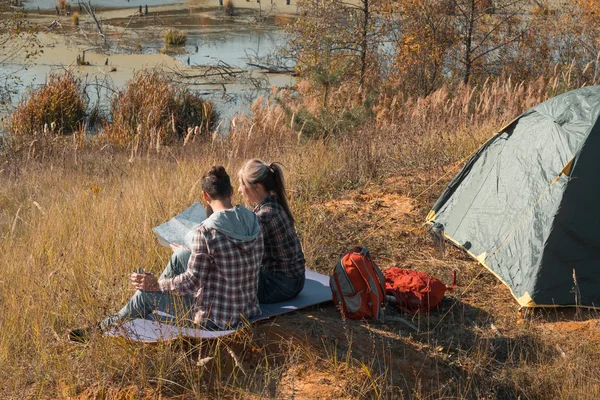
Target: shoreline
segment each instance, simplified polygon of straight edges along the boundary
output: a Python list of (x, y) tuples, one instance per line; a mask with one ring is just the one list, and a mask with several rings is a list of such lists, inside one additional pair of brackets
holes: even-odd
[[(267, 13), (272, 16), (286, 16), (295, 17), (299, 15), (299, 4), (297, 0), (290, 0), (290, 5), (286, 4), (286, 0), (268, 0), (263, 3), (255, 0), (232, 0), (235, 9), (249, 11), (261, 11)], [(219, 4), (219, 0), (197, 0), (186, 3), (160, 4), (160, 5), (148, 6), (148, 13), (147, 17), (151, 17), (155, 14), (160, 15), (168, 14), (171, 12), (179, 12), (187, 10), (191, 14), (195, 14), (205, 12), (214, 12), (222, 9), (224, 7)], [(116, 19), (128, 18), (138, 16), (143, 19), (145, 15), (139, 16), (139, 7), (141, 6), (144, 12), (146, 6), (141, 4), (136, 6), (118, 7), (110, 7), (94, 6), (97, 16), (102, 18), (106, 22)], [(24, 9), (27, 14), (28, 18), (70, 18), (64, 14), (57, 16), (53, 8), (41, 9), (38, 14), (37, 8), (26, 8)], [(71, 12), (79, 12), (82, 17), (89, 17), (84, 8), (80, 13), (78, 6), (72, 5)]]

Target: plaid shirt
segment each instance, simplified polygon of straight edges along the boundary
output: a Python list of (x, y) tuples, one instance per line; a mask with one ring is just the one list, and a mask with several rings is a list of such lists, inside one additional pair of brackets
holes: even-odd
[(280, 272), (289, 277), (297, 277), (303, 275), (305, 271), (305, 260), (301, 245), (293, 223), (288, 216), (276, 196), (270, 195), (260, 202), (254, 210), (259, 219), (264, 241), (264, 254), (262, 262), (264, 268), (271, 271)]
[(248, 242), (235, 242), (220, 232), (200, 225), (194, 235), (190, 258), (186, 272), (171, 279), (164, 279), (159, 281), (159, 285), (162, 292), (174, 292), (180, 295), (195, 294), (195, 314), (194, 321), (199, 324), (209, 320), (224, 330), (239, 323), (244, 318), (250, 318), (261, 313), (257, 297), (258, 283), (258, 275), (264, 251), (262, 233), (253, 240)]

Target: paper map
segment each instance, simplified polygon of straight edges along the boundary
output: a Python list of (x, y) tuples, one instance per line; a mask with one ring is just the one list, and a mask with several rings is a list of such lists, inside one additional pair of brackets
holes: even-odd
[(168, 221), (152, 229), (157, 236), (158, 240), (161, 245), (168, 246), (172, 243), (182, 245), (191, 248), (191, 242), (194, 230), (203, 221), (207, 218), (207, 216), (205, 208), (197, 201), (185, 210)]

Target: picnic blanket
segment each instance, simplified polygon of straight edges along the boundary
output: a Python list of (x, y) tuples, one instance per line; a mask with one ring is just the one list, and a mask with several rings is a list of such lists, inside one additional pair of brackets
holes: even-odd
[[(125, 323), (119, 327), (112, 328), (103, 334), (116, 337), (124, 337), (136, 341), (151, 343), (176, 339), (182, 337), (212, 339), (232, 334), (237, 330), (212, 331), (171, 325), (154, 320), (144, 319), (135, 319)], [(296, 310), (332, 300), (332, 295), (329, 285), (329, 277), (307, 269), (305, 285), (300, 294), (292, 300), (271, 304), (261, 304), (261, 314), (250, 319), (250, 323), (252, 323)]]

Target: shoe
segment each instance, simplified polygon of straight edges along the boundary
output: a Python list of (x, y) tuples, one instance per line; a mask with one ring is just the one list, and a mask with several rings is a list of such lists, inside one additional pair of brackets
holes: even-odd
[(80, 328), (75, 329), (68, 332), (68, 338), (71, 342), (84, 344), (88, 342), (92, 335), (95, 330), (100, 330), (99, 323), (98, 326), (91, 326)]

